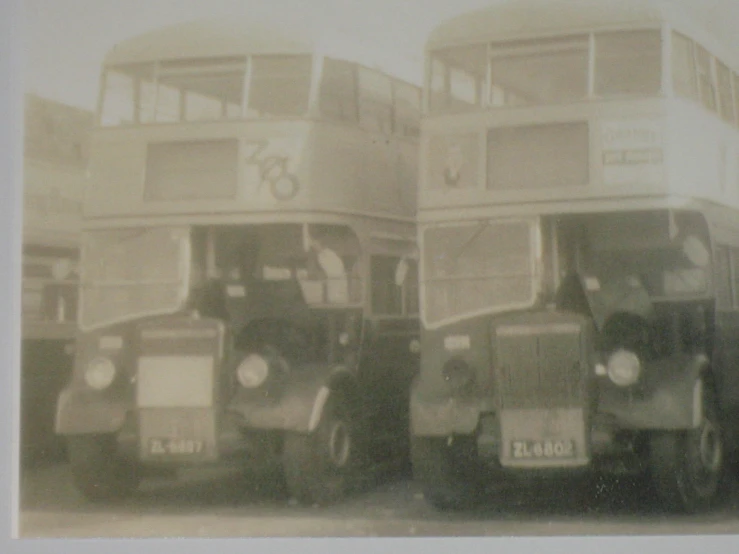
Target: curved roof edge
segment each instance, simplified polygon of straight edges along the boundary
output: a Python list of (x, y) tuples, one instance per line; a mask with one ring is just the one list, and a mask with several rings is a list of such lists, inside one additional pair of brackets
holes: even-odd
[(573, 31), (579, 28), (586, 29), (636, 23), (661, 22), (667, 17), (665, 5), (657, 0), (508, 0), (495, 5), (465, 13), (447, 20), (432, 30), (427, 41), (427, 46), (432, 48), (436, 45), (488, 41), (499, 38), (503, 39), (524, 35), (556, 34)]
[[(733, 46), (736, 37), (718, 29), (713, 29), (687, 6), (680, 5), (662, 0), (507, 0), (494, 5), (465, 13), (442, 22), (428, 35), (425, 47), (426, 51), (442, 47), (541, 36), (551, 36), (611, 28), (643, 27), (665, 23), (697, 40), (716, 55), (724, 58), (739, 71), (739, 46)], [(692, 9), (701, 9), (698, 5)]]
[(237, 18), (202, 19), (166, 26), (133, 37), (117, 44), (109, 50), (104, 59), (104, 65), (145, 63), (155, 61), (268, 54), (282, 54), (286, 55), (318, 53), (367, 66), (408, 81), (420, 83), (420, 77), (407, 59), (395, 52), (390, 51), (381, 44), (373, 44), (359, 37), (337, 31), (313, 30), (287, 22), (267, 22), (259, 20), (248, 20)]

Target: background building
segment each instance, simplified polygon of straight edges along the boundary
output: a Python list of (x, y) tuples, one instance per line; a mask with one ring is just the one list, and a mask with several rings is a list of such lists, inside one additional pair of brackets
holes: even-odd
[(93, 121), (93, 113), (28, 94), (25, 98), (22, 330), (21, 445), (25, 458), (37, 459), (59, 454), (61, 444), (52, 433), (57, 394), (69, 375), (72, 359), (68, 350), (74, 339), (77, 302), (77, 269), (79, 232), (88, 153), (88, 133)]

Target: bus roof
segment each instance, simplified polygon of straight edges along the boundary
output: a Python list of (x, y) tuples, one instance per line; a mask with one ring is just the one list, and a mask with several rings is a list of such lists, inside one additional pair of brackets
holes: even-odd
[[(426, 46), (430, 50), (456, 45), (477, 44), (484, 42), (551, 35), (551, 36), (602, 29), (657, 26), (666, 22), (704, 44), (707, 48), (720, 51), (714, 54), (722, 54), (732, 47), (734, 34), (729, 34), (729, 29), (722, 33), (715, 29), (710, 30), (712, 35), (707, 34), (708, 29), (696, 22), (695, 14), (690, 14), (681, 6), (660, 0), (508, 0), (492, 6), (473, 11), (451, 18), (438, 26), (430, 33)], [(733, 61), (739, 62), (736, 47), (732, 51)]]
[(284, 22), (268, 23), (238, 18), (223, 19), (204, 19), (167, 26), (130, 38), (115, 45), (107, 54), (104, 61), (105, 65), (129, 64), (216, 57), (233, 57), (249, 55), (273, 55), (321, 54), (374, 68), (408, 81), (420, 84), (420, 72), (415, 70), (414, 64), (381, 44), (373, 44), (347, 33), (322, 30), (313, 32), (305, 26), (292, 25)]

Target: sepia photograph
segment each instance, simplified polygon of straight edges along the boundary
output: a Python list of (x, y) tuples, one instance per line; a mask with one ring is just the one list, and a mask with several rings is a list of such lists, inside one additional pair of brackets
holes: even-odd
[(17, 358), (13, 374), (13, 538), (29, 539), (121, 539), (385, 538), (620, 537), (727, 538), (739, 531), (739, 0), (22, 0), (18, 186)]

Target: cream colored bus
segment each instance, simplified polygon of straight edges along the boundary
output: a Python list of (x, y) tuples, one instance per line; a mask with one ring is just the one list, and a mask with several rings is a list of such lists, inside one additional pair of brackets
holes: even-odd
[(81, 296), (74, 377), (59, 399), (56, 426), (67, 439), (74, 480), (82, 493), (92, 499), (108, 499), (128, 494), (148, 471), (211, 463), (239, 463), (254, 468), (278, 468), (291, 494), (302, 501), (323, 503), (338, 499), (363, 472), (398, 466), (408, 459), (408, 391), (418, 363), (418, 318), (415, 225), (417, 147), (421, 88), (375, 68), (351, 40), (341, 43), (293, 29), (264, 27), (235, 20), (186, 23), (130, 39), (109, 51), (103, 66), (98, 127), (93, 131), (89, 188), (86, 195), (81, 260)]
[(411, 415), (414, 473), (426, 486), (428, 500), (439, 507), (467, 506), (482, 499), (485, 482), (582, 472), (623, 472), (648, 476), (666, 505), (675, 510), (697, 511), (709, 507), (719, 496), (728, 463), (737, 454), (739, 389), (739, 58), (732, 54), (736, 38), (719, 36), (674, 7), (644, 0), (571, 2), (516, 0), (452, 19), (432, 31), (427, 44), (425, 117), (422, 125), (419, 216), (422, 334), (421, 372), (412, 389)]

